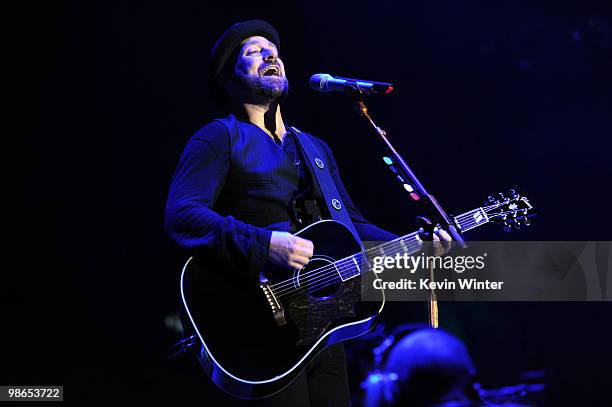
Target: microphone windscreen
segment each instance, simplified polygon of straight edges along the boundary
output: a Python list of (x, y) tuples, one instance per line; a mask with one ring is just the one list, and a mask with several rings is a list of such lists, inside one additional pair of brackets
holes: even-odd
[(333, 78), (331, 75), (327, 74), (315, 74), (311, 76), (310, 81), (310, 86), (313, 90), (321, 92), (326, 92), (328, 91), (327, 86), (327, 81), (332, 78)]

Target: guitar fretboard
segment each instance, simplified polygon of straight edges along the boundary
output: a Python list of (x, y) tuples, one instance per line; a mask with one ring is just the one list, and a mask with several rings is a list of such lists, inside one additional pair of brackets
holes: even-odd
[[(394, 257), (398, 254), (403, 255), (404, 253), (410, 255), (419, 251), (422, 249), (423, 242), (419, 235), (419, 232), (413, 232), (409, 234), (366, 250), (344, 259), (342, 259), (334, 263), (342, 281), (348, 280), (370, 270), (369, 263), (369, 259), (380, 256), (383, 257)], [(489, 222), (489, 218), (484, 208), (480, 207), (452, 218), (452, 220), (460, 233), (473, 229)]]
[(418, 232), (414, 232), (406, 235), (356, 254), (347, 258), (341, 260), (335, 263), (337, 269), (342, 280), (345, 281), (370, 270), (369, 264), (371, 258), (380, 256), (383, 257), (392, 257), (399, 253), (403, 255), (403, 253), (410, 254), (418, 252), (421, 248), (423, 242)]

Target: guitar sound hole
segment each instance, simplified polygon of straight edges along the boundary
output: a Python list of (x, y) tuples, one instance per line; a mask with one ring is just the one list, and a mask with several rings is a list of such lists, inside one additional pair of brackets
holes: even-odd
[(333, 263), (333, 259), (318, 257), (313, 257), (305, 268), (301, 269), (297, 277), (299, 286), (305, 289), (308, 295), (319, 298), (323, 298), (331, 296), (338, 290), (341, 282), (337, 269)]

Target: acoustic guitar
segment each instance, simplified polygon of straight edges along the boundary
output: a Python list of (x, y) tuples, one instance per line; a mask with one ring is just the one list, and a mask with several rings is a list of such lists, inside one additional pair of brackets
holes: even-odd
[[(380, 290), (379, 301), (361, 301), (361, 275), (370, 271), (367, 258), (373, 254), (394, 256), (398, 253), (412, 254), (421, 250), (423, 243), (419, 232), (414, 232), (367, 250), (355, 239), (347, 227), (335, 220), (321, 220), (306, 227), (295, 234), (314, 243), (314, 254), (309, 263), (301, 270), (287, 270), (279, 269), (261, 270), (259, 281), (244, 281), (232, 273), (225, 273), (221, 270), (211, 270), (205, 259), (190, 257), (182, 271), (180, 284), (186, 332), (195, 335), (198, 360), (206, 373), (214, 383), (229, 394), (245, 399), (260, 398), (272, 395), (289, 385), (321, 350), (332, 344), (361, 335), (372, 329), (384, 305), (384, 292)], [(506, 229), (529, 223), (533, 208), (528, 199), (512, 191), (511, 196), (490, 197), (487, 204), (452, 218), (457, 230), (462, 233), (492, 222), (502, 223)]]

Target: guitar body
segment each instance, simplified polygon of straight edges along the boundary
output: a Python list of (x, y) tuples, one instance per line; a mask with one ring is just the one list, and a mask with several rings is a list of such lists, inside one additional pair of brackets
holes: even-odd
[(201, 346), (198, 356), (200, 363), (213, 382), (225, 391), (239, 398), (263, 398), (278, 392), (291, 383), (317, 354), (327, 346), (360, 335), (372, 329), (384, 303), (384, 293), (380, 291), (380, 302), (361, 302), (361, 275), (341, 278), (343, 266), (333, 263), (362, 251), (361, 245), (344, 225), (332, 220), (322, 220), (311, 225), (295, 234), (314, 242), (314, 254), (307, 266), (299, 271), (276, 268), (262, 271), (261, 283), (272, 291), (265, 291), (258, 282), (223, 270), (214, 270), (202, 259), (191, 257), (185, 265), (180, 279), (186, 332), (196, 334)]

